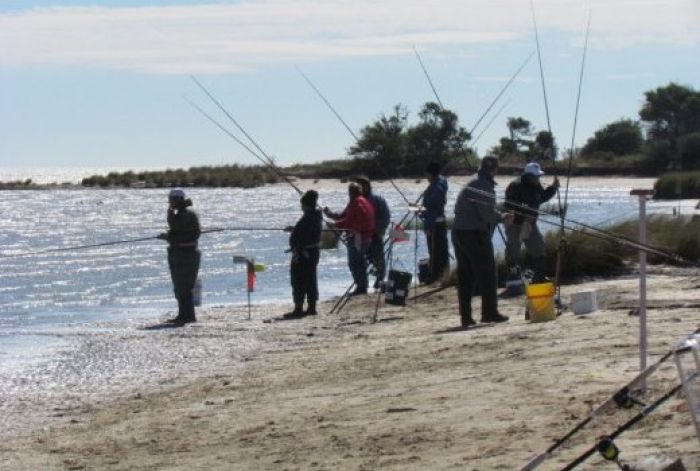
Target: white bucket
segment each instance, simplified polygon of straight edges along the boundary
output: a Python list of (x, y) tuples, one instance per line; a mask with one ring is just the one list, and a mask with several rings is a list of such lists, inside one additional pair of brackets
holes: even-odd
[(594, 289), (589, 291), (585, 291), (571, 294), (571, 306), (574, 314), (585, 314), (593, 312), (597, 310), (597, 293)]

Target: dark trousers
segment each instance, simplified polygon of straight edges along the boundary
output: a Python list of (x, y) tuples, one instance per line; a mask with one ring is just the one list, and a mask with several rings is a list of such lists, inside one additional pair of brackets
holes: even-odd
[(482, 319), (492, 317), (498, 313), (497, 302), (497, 275), (492, 242), (492, 236), (489, 232), (475, 231), (452, 230), (452, 241), (457, 262), (458, 288), (459, 309), (462, 320), (472, 319), (471, 308), (471, 298), (478, 282), (480, 294), (482, 299), (481, 315)]
[(193, 295), (192, 291), (196, 281), (200, 264), (201, 256), (199, 250), (192, 248), (170, 248), (168, 251), (168, 261), (175, 297), (178, 303), (178, 319), (186, 321), (195, 321), (195, 315)]
[(292, 289), (293, 301), (296, 306), (302, 306), (305, 300), (309, 303), (315, 303), (318, 299), (317, 267), (319, 260), (319, 249), (308, 249), (293, 258), (290, 268), (290, 274)]
[(430, 278), (427, 282), (431, 283), (439, 279), (445, 270), (449, 269), (449, 256), (447, 236), (447, 227), (446, 222), (436, 222), (431, 231), (426, 232), (426, 236), (429, 255)]
[(380, 282), (384, 281), (386, 273), (386, 265), (384, 255), (384, 250), (383, 235), (379, 234), (374, 234), (369, 247), (369, 254), (370, 260), (376, 271), (376, 277), (375, 288), (378, 288)]
[(366, 256), (369, 249), (369, 244), (359, 244), (356, 238), (349, 240), (347, 244), (348, 258), (348, 266), (352, 275), (353, 280), (356, 286), (356, 289), (366, 291), (368, 287), (367, 264), (367, 260)]

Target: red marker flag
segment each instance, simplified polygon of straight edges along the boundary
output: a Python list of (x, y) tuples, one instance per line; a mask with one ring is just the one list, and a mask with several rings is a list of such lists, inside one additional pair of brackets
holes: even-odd
[(255, 272), (255, 266), (252, 261), (248, 260), (246, 263), (247, 267), (247, 288), (248, 292), (253, 292), (255, 284), (256, 277)]

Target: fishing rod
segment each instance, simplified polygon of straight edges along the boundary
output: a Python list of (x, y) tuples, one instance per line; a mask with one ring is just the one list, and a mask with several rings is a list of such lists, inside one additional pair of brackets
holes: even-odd
[(304, 192), (297, 186), (275, 165), (274, 161), (257, 143), (250, 135), (226, 109), (207, 89), (203, 84), (192, 75), (190, 77), (198, 86), (213, 102), (245, 136), (255, 147), (262, 155), (265, 159), (261, 158), (255, 154), (264, 164), (271, 168), (289, 184), (300, 196)]
[[(300, 74), (310, 86), (339, 120), (355, 140), (357, 144), (360, 142), (359, 138), (331, 104), (303, 71), (297, 66), (295, 66), (297, 70)], [(394, 188), (401, 196), (408, 205), (412, 204), (396, 184), (393, 179), (389, 177), (384, 169), (381, 165), (376, 166), (383, 173)]]
[(574, 149), (577, 125), (582, 87), (585, 67), (588, 44), (591, 23), (592, 11), (589, 9), (586, 31), (580, 71), (575, 112), (574, 118), (569, 160), (568, 167), (564, 201), (564, 207), (567, 208), (570, 177), (571, 173), (574, 154)]
[[(544, 219), (538, 220), (546, 224), (557, 226), (563, 229), (580, 232), (587, 235), (601, 239), (616, 242), (620, 244), (650, 253), (680, 263), (686, 264), (692, 266), (700, 266), (697, 262), (692, 261), (675, 254), (667, 252), (660, 248), (644, 243), (639, 242), (624, 236), (587, 224), (568, 218), (561, 218), (565, 221), (580, 227), (567, 226)], [(524, 209), (548, 217), (554, 217), (551, 214), (505, 198), (495, 197), (519, 209)], [(486, 191), (468, 187), (469, 191), (478, 195), (488, 198), (494, 198), (494, 195)], [(488, 201), (482, 199), (468, 198), (471, 202), (484, 205), (489, 205)], [(595, 232), (588, 232), (583, 229), (587, 229)]]
[(498, 117), (506, 107), (510, 104), (510, 99), (500, 107), (500, 108), (487, 123), (484, 128), (474, 140), (471, 145), (474, 149), (476, 145), (485, 132), (489, 129), (492, 124)]
[[(37, 255), (60, 252), (81, 250), (85, 249), (134, 243), (158, 239), (161, 238), (158, 236), (150, 236), (146, 237), (118, 240), (99, 243), (89, 244), (40, 250), (36, 251), (13, 254), (0, 254), (0, 258), (13, 258)], [(233, 227), (223, 227), (206, 229), (201, 231), (200, 234), (204, 234), (220, 232), (238, 231), (242, 232), (255, 231), (287, 231), (287, 228), (273, 227), (244, 227), (237, 226)], [(343, 232), (339, 229), (322, 229), (322, 232)]]
[[(633, 391), (658, 369), (663, 364), (676, 353), (683, 353), (691, 348), (685, 347), (680, 349), (675, 348), (668, 351), (655, 363), (649, 366), (639, 373), (631, 380), (588, 414), (588, 416), (581, 421), (562, 437), (558, 439), (544, 451), (533, 457), (520, 471), (530, 471), (536, 468), (556, 451), (560, 447), (572, 437), (598, 416), (615, 406), (622, 409), (628, 409), (638, 402), (629, 395)], [(691, 337), (694, 335), (700, 333), (700, 327), (688, 336)]]
[(234, 134), (229, 131), (229, 130), (196, 104), (185, 96), (183, 97), (188, 103), (205, 117), (222, 131), (234, 140), (258, 160), (266, 167), (271, 168), (273, 172), (296, 188), (296, 186), (290, 181), (275, 167), (270, 166), (264, 159)]
[(418, 61), (427, 79), (432, 90), (441, 109), (444, 109), (444, 107), (430, 76), (423, 62), (421, 57), (416, 48), (413, 44), (413, 50)]
[(486, 109), (482, 114), (469, 132), (471, 135), (477, 129), (479, 125), (500, 98), (510, 86), (520, 73), (525, 67), (529, 62), (534, 54), (533, 50), (525, 60), (510, 78), (506, 84), (502, 88)]
[[(530, 0), (533, 27), (535, 35), (536, 46), (541, 83), (545, 108), (549, 142), (549, 149), (554, 170), (555, 176), (559, 173), (557, 168), (554, 144), (554, 137), (552, 132), (548, 101), (544, 74), (538, 30), (535, 13), (534, 0)], [(561, 300), (561, 289), (559, 281), (562, 268), (561, 266), (562, 260), (562, 253), (565, 249), (564, 230), (564, 213), (562, 209), (561, 196), (558, 186), (556, 192), (561, 224), (560, 231), (560, 239), (557, 247), (557, 251), (555, 271), (555, 282), (557, 294), (557, 299)]]
[[(639, 413), (617, 428), (614, 432), (609, 435), (604, 437), (577, 458), (561, 470), (564, 471), (569, 471), (575, 468), (598, 450), (606, 460), (616, 462), (621, 469), (626, 469), (621, 466), (618, 459), (619, 455), (619, 450), (614, 443), (614, 439), (619, 436), (638, 422), (650, 414), (661, 405), (681, 390), (683, 384), (681, 383), (666, 392), (664, 395), (642, 409)], [(691, 375), (691, 379), (697, 378), (698, 373)]]

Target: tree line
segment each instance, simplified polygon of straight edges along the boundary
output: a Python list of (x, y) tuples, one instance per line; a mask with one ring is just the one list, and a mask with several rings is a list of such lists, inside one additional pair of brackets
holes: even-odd
[[(700, 91), (672, 82), (644, 93), (644, 101), (637, 118), (623, 118), (604, 125), (593, 134), (581, 148), (567, 150), (560, 155), (559, 147), (553, 136), (546, 130), (538, 131), (530, 120), (520, 116), (506, 118), (507, 133), (487, 153), (498, 157), (503, 166), (514, 171), (530, 161), (538, 161), (546, 167), (551, 167), (554, 160), (566, 161), (570, 159), (575, 174), (641, 174), (654, 175), (673, 170), (700, 169)], [(427, 102), (421, 108), (414, 123), (409, 122), (409, 110), (400, 104), (360, 130), (357, 142), (346, 150), (349, 159), (332, 160), (314, 164), (296, 165), (282, 169), (286, 174), (312, 178), (341, 178), (354, 173), (363, 173), (373, 178), (413, 177), (422, 176), (425, 166), (432, 161), (440, 162), (448, 174), (473, 172), (478, 165), (478, 154), (469, 146), (472, 136), (460, 123), (456, 113), (433, 102)], [(252, 187), (281, 181), (274, 169), (263, 166), (225, 165), (161, 171), (112, 173), (102, 176), (96, 175), (83, 179), (82, 186), (166, 187), (171, 186), (234, 187)]]

